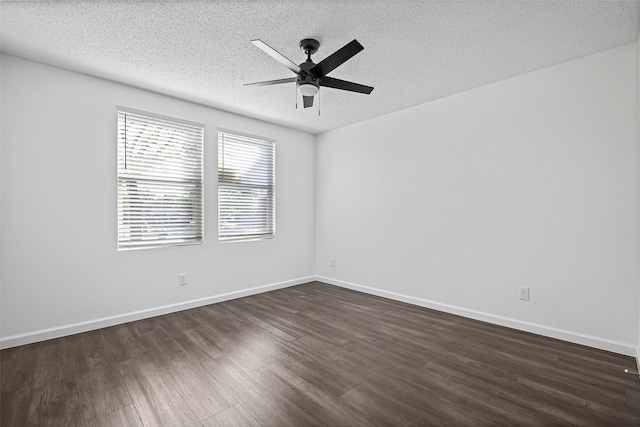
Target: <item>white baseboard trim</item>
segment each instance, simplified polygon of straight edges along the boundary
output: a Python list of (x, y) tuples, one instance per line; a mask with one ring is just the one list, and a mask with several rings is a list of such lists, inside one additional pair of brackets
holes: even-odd
[(316, 276), (316, 280), (322, 282), (349, 289), (411, 304), (494, 324), (566, 341), (634, 357), (640, 365), (640, 348), (630, 344), (556, 328), (473, 310), (396, 293), (321, 276)]
[(314, 281), (315, 277), (309, 276), (262, 286), (222, 294), (153, 308), (71, 324), (15, 335), (0, 338), (0, 349), (4, 349), (84, 332), (166, 314), (215, 303), (280, 289)]

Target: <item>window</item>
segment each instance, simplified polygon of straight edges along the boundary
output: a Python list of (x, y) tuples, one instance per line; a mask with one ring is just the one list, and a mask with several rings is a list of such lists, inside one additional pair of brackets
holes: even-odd
[(202, 243), (203, 233), (203, 143), (204, 125), (162, 117), (118, 107), (118, 154), (117, 167), (118, 249), (137, 249)]
[(218, 185), (219, 241), (231, 241), (273, 238), (275, 234), (275, 185), (275, 141), (219, 130), (218, 137)]

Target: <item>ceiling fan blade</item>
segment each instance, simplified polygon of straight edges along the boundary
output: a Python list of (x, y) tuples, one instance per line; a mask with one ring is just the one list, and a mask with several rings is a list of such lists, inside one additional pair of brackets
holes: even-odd
[(310, 69), (309, 72), (318, 77), (322, 77), (339, 66), (364, 49), (362, 45), (355, 39), (323, 60)]
[(313, 105), (313, 101), (314, 97), (312, 96), (303, 96), (303, 100), (304, 108), (312, 107)]
[(374, 88), (372, 87), (359, 84), (339, 79), (328, 77), (323, 77), (320, 81), (320, 86), (329, 87), (331, 88), (344, 90), (366, 94), (370, 94)]
[(287, 78), (274, 80), (258, 82), (246, 84), (242, 85), (244, 86), (264, 86), (281, 84), (288, 83), (295, 83), (296, 81), (296, 77), (291, 77), (293, 78)]
[(297, 65), (287, 58), (265, 43), (258, 39), (251, 41), (254, 45), (282, 64), (288, 68), (296, 74), (300, 73), (301, 69)]

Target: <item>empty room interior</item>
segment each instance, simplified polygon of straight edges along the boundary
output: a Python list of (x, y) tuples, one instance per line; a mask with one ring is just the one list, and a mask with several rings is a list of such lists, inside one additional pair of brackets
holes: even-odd
[(640, 1), (342, 1), (256, 2), (0, 1), (0, 272), (0, 425), (4, 426), (640, 426), (640, 45)]

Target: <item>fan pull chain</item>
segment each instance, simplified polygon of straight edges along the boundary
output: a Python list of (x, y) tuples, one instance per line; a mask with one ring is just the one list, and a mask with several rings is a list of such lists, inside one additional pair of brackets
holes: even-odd
[(318, 112), (318, 116), (320, 116), (320, 95), (318, 91), (317, 96)]

